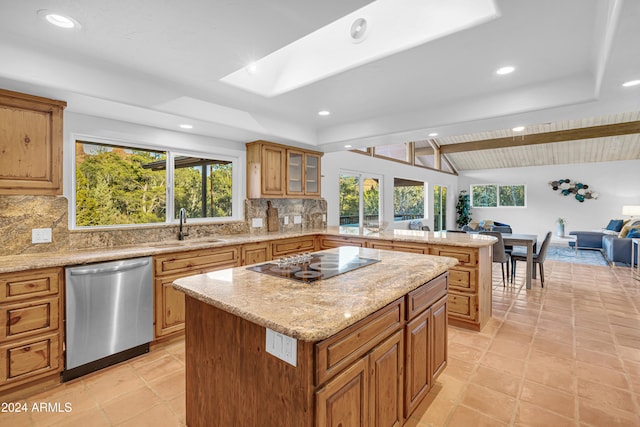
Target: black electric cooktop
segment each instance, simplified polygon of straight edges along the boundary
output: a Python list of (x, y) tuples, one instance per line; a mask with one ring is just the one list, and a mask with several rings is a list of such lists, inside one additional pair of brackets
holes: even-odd
[(290, 279), (306, 283), (310, 283), (336, 276), (347, 272), (379, 262), (381, 260), (360, 257), (352, 252), (347, 254), (342, 252), (338, 254), (318, 253), (296, 255), (282, 258), (278, 262), (274, 262), (247, 267), (247, 269), (257, 272), (267, 274), (278, 277)]

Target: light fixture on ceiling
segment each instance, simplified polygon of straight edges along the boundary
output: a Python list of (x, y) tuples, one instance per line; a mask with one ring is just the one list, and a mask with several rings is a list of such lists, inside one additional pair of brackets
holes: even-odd
[(352, 148), (352, 145), (345, 145), (344, 148)]
[(520, 132), (524, 131), (525, 127), (523, 126), (519, 126), (512, 128), (512, 131), (516, 132)]
[(329, 116), (331, 114), (330, 111), (326, 110), (322, 110), (318, 112), (318, 115), (321, 116)]
[(496, 74), (500, 75), (504, 75), (509, 74), (515, 71), (515, 67), (511, 66), (505, 66), (496, 70)]
[(367, 31), (368, 27), (368, 21), (364, 18), (360, 17), (353, 21), (350, 28), (350, 37), (354, 43), (359, 43), (363, 41), (368, 33)]
[(433, 137), (438, 136), (438, 133), (436, 132), (431, 132), (433, 133), (429, 133), (428, 136)]
[(640, 80), (630, 80), (632, 81), (628, 81), (622, 84), (623, 87), (630, 87), (640, 85)]
[(79, 29), (81, 26), (79, 22), (72, 17), (44, 9), (42, 9), (37, 11), (37, 15), (41, 18), (45, 20), (49, 23), (60, 28), (67, 29)]
[(246, 68), (248, 73), (254, 75), (252, 74), (256, 74), (258, 69), (257, 64), (256, 62), (252, 62), (248, 64)]
[(183, 129), (192, 129), (193, 127), (192, 125), (188, 124), (180, 124), (179, 127)]

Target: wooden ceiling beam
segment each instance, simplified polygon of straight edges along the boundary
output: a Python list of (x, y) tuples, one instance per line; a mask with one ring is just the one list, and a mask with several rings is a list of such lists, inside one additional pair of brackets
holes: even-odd
[[(541, 133), (517, 135), (506, 137), (452, 144), (442, 145), (440, 148), (441, 153), (445, 154), (512, 147), (551, 143), (580, 140), (632, 134), (636, 134), (640, 133), (640, 120), (621, 123), (588, 127)], [(421, 152), (421, 149), (416, 149), (416, 155), (427, 154)]]

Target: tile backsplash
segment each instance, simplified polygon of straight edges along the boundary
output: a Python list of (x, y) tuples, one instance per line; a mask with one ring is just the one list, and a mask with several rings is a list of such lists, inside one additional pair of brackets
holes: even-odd
[[(164, 224), (149, 226), (130, 226), (113, 228), (68, 230), (68, 200), (62, 196), (4, 196), (0, 197), (0, 256), (88, 249), (94, 249), (172, 240), (178, 237), (178, 224)], [(273, 207), (278, 209), (280, 231), (297, 231), (318, 230), (326, 227), (327, 205), (325, 199), (270, 199)], [(267, 199), (245, 199), (244, 209), (245, 215), (244, 221), (233, 221), (210, 223), (189, 223), (189, 239), (218, 235), (240, 234), (244, 233), (259, 234), (267, 232)], [(32, 232), (33, 228), (52, 228), (52, 243), (32, 244)], [(261, 218), (263, 227), (252, 227), (252, 218)], [(295, 224), (294, 217), (300, 217), (301, 223)], [(285, 225), (285, 217), (289, 218), (289, 223)]]

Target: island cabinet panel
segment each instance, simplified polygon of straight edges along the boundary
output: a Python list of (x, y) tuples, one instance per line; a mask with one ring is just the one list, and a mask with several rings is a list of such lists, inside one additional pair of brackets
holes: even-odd
[(403, 425), (403, 398), (404, 386), (403, 381), (404, 363), (404, 334), (401, 329), (385, 341), (373, 349), (369, 357), (370, 377), (370, 426), (386, 426), (397, 427)]
[(271, 255), (275, 260), (275, 258), (291, 254), (297, 254), (305, 252), (311, 252), (316, 250), (316, 240), (315, 236), (304, 236), (300, 237), (290, 238), (272, 241), (271, 246)]
[(447, 294), (448, 290), (447, 281), (447, 272), (406, 295), (407, 303), (407, 318), (408, 322), (405, 329), (406, 349), (404, 394), (404, 418), (409, 417), (431, 389), (436, 378), (446, 366), (447, 360)]
[(428, 247), (424, 244), (399, 241), (371, 240), (367, 240), (367, 247), (375, 249), (389, 250), (396, 251), (413, 253), (426, 254), (430, 253)]
[(316, 393), (316, 427), (346, 426), (363, 427), (369, 426), (370, 411), (369, 406), (369, 358), (361, 358)]
[(240, 250), (236, 245), (222, 248), (205, 249), (160, 255), (154, 256), (154, 268), (155, 272), (154, 285), (155, 337), (156, 339), (178, 333), (183, 333), (185, 320), (185, 303), (184, 294), (172, 288), (173, 281), (179, 278), (237, 266), (240, 266)]
[(345, 246), (366, 247), (366, 240), (360, 238), (341, 236), (330, 236), (320, 235), (318, 239), (319, 245), (320, 250), (333, 248), (338, 247)]
[(248, 265), (252, 264), (265, 262), (271, 260), (271, 244), (268, 242), (261, 242), (255, 243), (245, 244), (241, 246), (241, 265)]
[(0, 194), (31, 195), (62, 195), (62, 179), (63, 111), (66, 106), (64, 102), (4, 90), (0, 90), (0, 154)]
[(297, 340), (297, 362), (295, 367), (266, 352), (266, 331), (264, 327), (187, 296), (186, 302), (187, 325), (185, 334), (186, 390), (186, 424), (190, 427), (231, 426), (315, 427), (315, 388), (313, 384), (313, 343)]
[(50, 384), (55, 380), (59, 383), (59, 373), (63, 369), (61, 344), (63, 339), (62, 316), (62, 295), (61, 291), (63, 272), (62, 268), (47, 268), (28, 271), (0, 274), (0, 324), (4, 326), (0, 330), (0, 394), (9, 395), (16, 393), (22, 388), (36, 388), (45, 383)]

